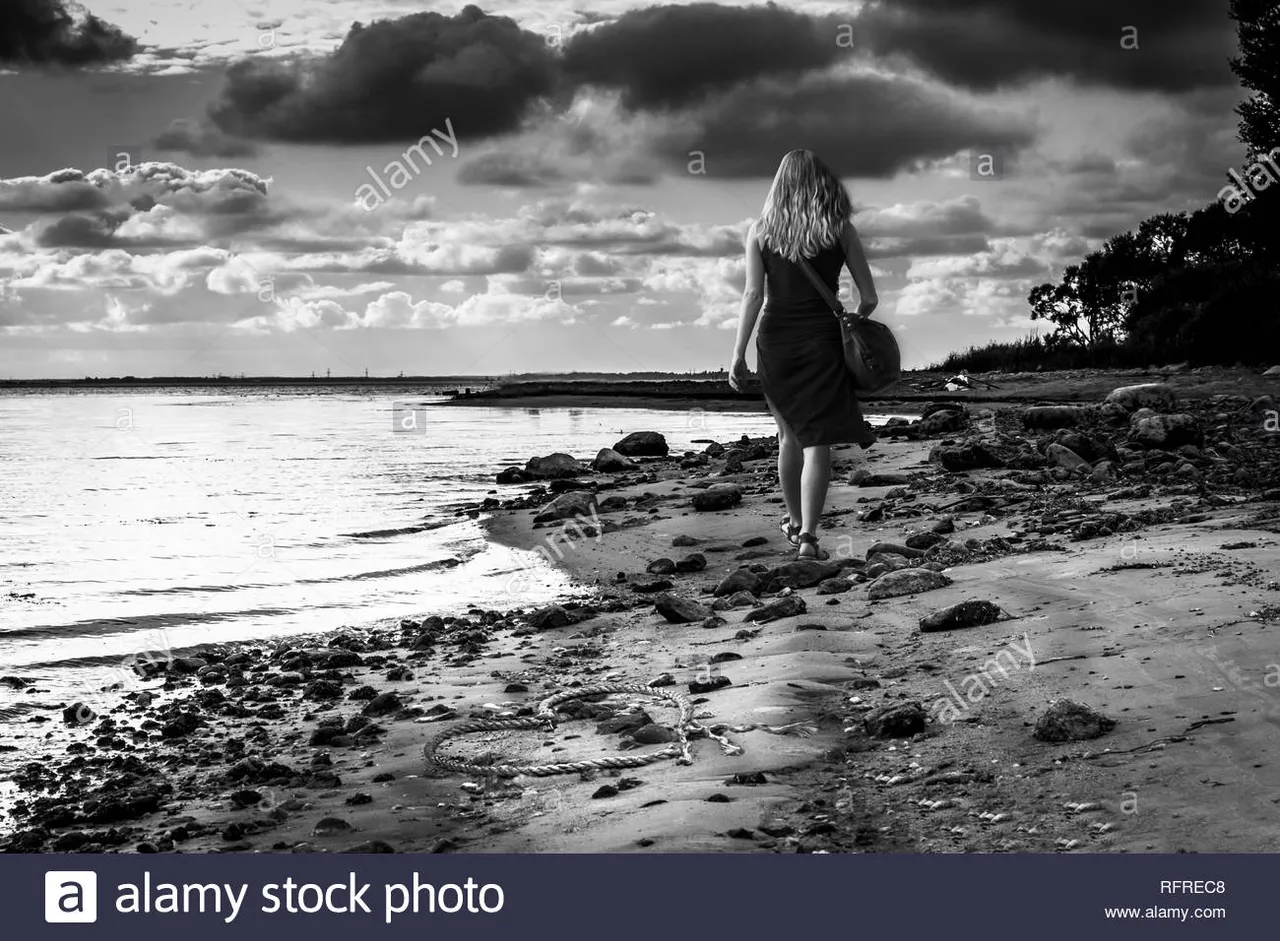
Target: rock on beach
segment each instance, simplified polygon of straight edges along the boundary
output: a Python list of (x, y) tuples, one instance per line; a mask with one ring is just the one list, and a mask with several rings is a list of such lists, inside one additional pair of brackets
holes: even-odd
[(868, 586), (867, 594), (868, 600), (878, 600), (930, 591), (952, 585), (952, 579), (941, 573), (922, 568), (909, 568), (885, 573), (877, 578)]
[(1163, 383), (1146, 383), (1117, 388), (1108, 395), (1103, 402), (1117, 404), (1131, 413), (1141, 408), (1149, 408), (1159, 411), (1170, 411), (1176, 407), (1176, 399), (1173, 388)]
[(695, 601), (675, 595), (664, 593), (655, 597), (655, 609), (668, 623), (689, 623), (703, 620), (711, 616), (713, 612), (710, 608)]
[(1203, 445), (1203, 433), (1196, 419), (1187, 413), (1160, 414), (1144, 407), (1134, 413), (1131, 419), (1128, 439), (1131, 443), (1149, 448), (1174, 449), (1186, 444)]
[(667, 457), (669, 450), (665, 436), (658, 432), (646, 431), (630, 433), (614, 445), (612, 450), (626, 457), (650, 456), (661, 457)]
[(1073, 427), (1083, 424), (1088, 417), (1089, 409), (1083, 406), (1074, 406), (1057, 405), (1053, 406), (1034, 406), (1023, 409), (1021, 416), (1024, 427), (1035, 430), (1049, 430), (1066, 427)]
[(534, 522), (550, 522), (568, 518), (591, 517), (599, 505), (595, 493), (584, 491), (572, 491), (560, 495), (540, 510), (534, 518)]
[(561, 479), (577, 477), (589, 473), (589, 469), (584, 466), (569, 454), (557, 452), (544, 457), (534, 457), (529, 459), (524, 470), (525, 474), (538, 479)]
[(622, 472), (636, 469), (639, 465), (628, 457), (611, 448), (601, 448), (592, 463), (593, 469), (602, 472)]
[(692, 498), (692, 506), (698, 511), (714, 511), (732, 508), (740, 504), (742, 499), (742, 490), (738, 486), (730, 484), (718, 484), (707, 488), (695, 494)]
[(1009, 617), (998, 605), (986, 600), (967, 600), (934, 611), (922, 618), (919, 625), (922, 632), (937, 632), (991, 624)]
[(1040, 741), (1055, 743), (1096, 739), (1116, 728), (1117, 721), (1084, 704), (1068, 699), (1060, 699), (1052, 702), (1036, 722), (1033, 734)]

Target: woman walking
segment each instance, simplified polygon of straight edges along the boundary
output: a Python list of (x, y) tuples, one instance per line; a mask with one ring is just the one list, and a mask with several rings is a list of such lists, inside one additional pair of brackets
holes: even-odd
[(868, 317), (878, 304), (874, 282), (856, 230), (851, 222), (852, 204), (847, 189), (823, 162), (808, 150), (793, 150), (782, 158), (759, 219), (750, 228), (745, 239), (746, 281), (729, 381), (734, 390), (741, 390), (747, 378), (746, 348), (764, 304), (757, 343), (757, 367), (762, 389), (778, 428), (778, 473), (788, 515), (780, 527), (801, 559), (827, 559), (830, 555), (818, 545), (817, 532), (830, 483), (830, 445), (856, 442), (866, 449), (877, 437), (863, 417), (845, 364), (840, 323), (798, 262), (806, 259), (823, 283), (836, 294), (841, 268), (847, 264), (859, 293), (858, 316)]

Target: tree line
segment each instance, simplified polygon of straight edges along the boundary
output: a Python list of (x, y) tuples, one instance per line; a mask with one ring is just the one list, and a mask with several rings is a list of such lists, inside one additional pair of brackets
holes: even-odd
[(1280, 127), (1280, 20), (1274, 0), (1231, 0), (1230, 15), (1237, 27), (1239, 54), (1230, 60), (1231, 70), (1253, 95), (1237, 106), (1239, 137), (1248, 152), (1243, 167), (1230, 171), (1216, 201), (1192, 212), (1164, 213), (1145, 219), (1135, 229), (1117, 234), (1079, 263), (1066, 268), (1059, 282), (1039, 284), (1030, 291), (1031, 319), (1052, 325), (1051, 333), (1010, 343), (996, 343), (951, 355), (941, 366), (953, 369), (1109, 368), (1185, 361), (1194, 364), (1271, 364), (1280, 359)]

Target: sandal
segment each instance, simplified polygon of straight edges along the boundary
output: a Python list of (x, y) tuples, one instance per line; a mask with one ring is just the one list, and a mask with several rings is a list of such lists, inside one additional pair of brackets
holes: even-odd
[(789, 517), (784, 517), (780, 523), (780, 530), (789, 543), (794, 547), (799, 547), (798, 537), (800, 532), (800, 525), (791, 523)]
[[(798, 561), (802, 560), (825, 561), (830, 559), (830, 553), (819, 547), (817, 537), (811, 533), (801, 532), (798, 536), (797, 544), (799, 548), (796, 557)], [(801, 549), (805, 545), (811, 545), (814, 550), (814, 555), (809, 555), (802, 554)]]

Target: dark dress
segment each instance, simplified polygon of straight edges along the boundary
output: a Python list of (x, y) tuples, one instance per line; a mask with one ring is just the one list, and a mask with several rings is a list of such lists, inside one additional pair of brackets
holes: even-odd
[[(863, 416), (845, 366), (840, 322), (799, 266), (761, 245), (766, 283), (766, 299), (757, 334), (757, 371), (770, 411), (793, 430), (802, 447), (856, 442), (867, 448), (877, 438)], [(838, 241), (807, 260), (832, 293), (837, 293), (839, 275), (846, 256)]]

